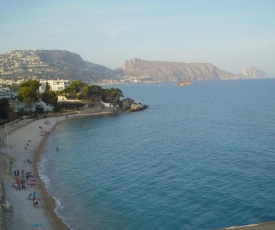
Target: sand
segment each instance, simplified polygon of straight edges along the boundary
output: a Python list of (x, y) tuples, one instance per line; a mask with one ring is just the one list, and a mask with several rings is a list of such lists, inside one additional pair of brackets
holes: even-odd
[[(4, 212), (5, 230), (32, 229), (43, 229), (47, 230), (56, 229), (60, 230), (69, 229), (57, 215), (54, 210), (55, 206), (54, 200), (48, 195), (44, 185), (39, 176), (37, 168), (37, 163), (39, 159), (42, 147), (44, 142), (57, 123), (68, 118), (67, 116), (47, 118), (36, 120), (30, 123), (25, 120), (18, 122), (14, 131), (13, 131), (8, 135), (9, 143), (9, 148), (5, 145), (0, 147), (0, 173), (4, 189), (4, 199), (12, 202), (13, 208), (12, 212)], [(22, 168), (25, 172), (29, 172), (35, 176), (30, 178), (32, 185), (26, 185), (26, 190), (17, 190), (11, 185), (15, 180), (14, 171), (18, 169), (21, 173)], [(32, 200), (28, 200), (28, 195), (36, 191), (39, 208), (34, 208)], [(6, 160), (8, 156), (13, 158), (13, 162), (11, 165), (11, 174), (6, 174)], [(32, 163), (27, 162), (28, 158)], [(47, 120), (49, 124), (45, 124)]]

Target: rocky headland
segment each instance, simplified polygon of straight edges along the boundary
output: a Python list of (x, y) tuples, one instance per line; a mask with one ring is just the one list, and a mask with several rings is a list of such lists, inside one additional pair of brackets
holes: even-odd
[(268, 76), (266, 72), (262, 70), (257, 69), (254, 67), (248, 66), (244, 66), (242, 69), (242, 71), (240, 75), (241, 78), (267, 78)]
[(226, 80), (237, 79), (238, 76), (220, 69), (213, 65), (208, 63), (188, 63), (176, 62), (154, 61), (148, 61), (135, 58), (126, 61), (121, 69), (121, 73), (128, 78), (131, 77), (137, 81), (144, 82), (176, 82), (185, 81), (208, 80)]

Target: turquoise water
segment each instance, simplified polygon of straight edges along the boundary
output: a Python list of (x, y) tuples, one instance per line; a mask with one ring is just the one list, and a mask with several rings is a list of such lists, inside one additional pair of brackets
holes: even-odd
[[(275, 79), (268, 80), (222, 81), (197, 82), (188, 87), (178, 87), (170, 83), (115, 86), (122, 89), (125, 96), (133, 98), (137, 101), (149, 105), (149, 109), (140, 112), (106, 116), (75, 118), (58, 124), (45, 146), (43, 157), (40, 166), (40, 172), (50, 194), (55, 198), (58, 205), (57, 212), (72, 229), (93, 229), (97, 230), (114, 229), (166, 229), (208, 229), (275, 220)], [(56, 153), (56, 145), (60, 150)]]

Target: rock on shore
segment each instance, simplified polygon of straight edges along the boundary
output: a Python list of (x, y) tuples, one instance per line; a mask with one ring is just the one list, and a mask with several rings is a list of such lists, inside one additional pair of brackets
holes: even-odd
[(121, 106), (120, 104), (121, 111), (132, 112), (143, 110), (147, 108), (149, 107), (147, 105), (143, 105), (140, 103), (136, 103), (133, 99), (129, 98), (126, 98), (121, 101)]

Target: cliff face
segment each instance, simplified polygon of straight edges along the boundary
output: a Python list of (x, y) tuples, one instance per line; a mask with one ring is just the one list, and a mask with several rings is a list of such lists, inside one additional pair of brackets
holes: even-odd
[(264, 78), (268, 77), (268, 76), (265, 71), (257, 69), (254, 67), (248, 66), (244, 66), (242, 69), (241, 77), (250, 78)]
[(125, 76), (129, 77), (134, 77), (141, 81), (162, 81), (160, 82), (169, 81), (183, 81), (206, 80), (223, 80), (236, 79), (239, 77), (231, 73), (226, 72), (218, 68), (211, 64), (205, 63), (187, 63), (171, 62), (153, 61), (149, 61), (141, 60), (136, 58), (131, 60), (127, 60), (124, 64), (121, 70)]

